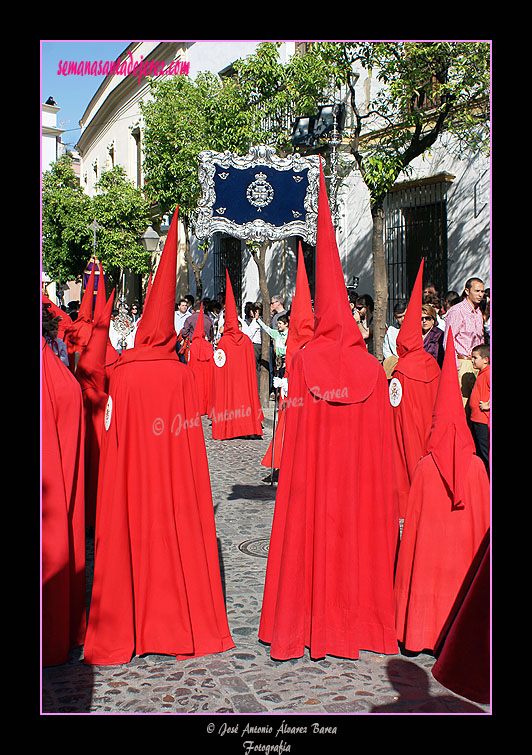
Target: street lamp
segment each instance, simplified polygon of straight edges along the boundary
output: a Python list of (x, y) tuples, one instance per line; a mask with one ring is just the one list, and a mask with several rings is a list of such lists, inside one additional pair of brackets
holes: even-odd
[(332, 103), (319, 106), (316, 115), (305, 117), (297, 117), (294, 123), (291, 138), (293, 146), (304, 146), (310, 148), (316, 148), (320, 140), (328, 139), (331, 153), (331, 158), (330, 162), (331, 172), (330, 203), (333, 225), (338, 225), (339, 219), (339, 213), (337, 200), (338, 178), (338, 150), (342, 140), (342, 133), (345, 121), (346, 111), (344, 103)]
[(153, 255), (158, 251), (160, 239), (159, 235), (153, 228), (151, 224), (150, 224), (144, 233), (140, 238), (140, 241), (145, 251), (150, 254), (150, 270), (153, 270)]
[(151, 254), (157, 250), (160, 238), (160, 237), (150, 224), (140, 239), (142, 244), (145, 251)]

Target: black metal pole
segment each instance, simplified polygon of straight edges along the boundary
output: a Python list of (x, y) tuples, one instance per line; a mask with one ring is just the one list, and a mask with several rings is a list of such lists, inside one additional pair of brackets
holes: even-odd
[(278, 391), (279, 389), (275, 386), (274, 391), (275, 398), (274, 399), (274, 410), (273, 427), (272, 446), (271, 469), (270, 485), (273, 485), (274, 467), (275, 438), (276, 434), (276, 421), (277, 411)]

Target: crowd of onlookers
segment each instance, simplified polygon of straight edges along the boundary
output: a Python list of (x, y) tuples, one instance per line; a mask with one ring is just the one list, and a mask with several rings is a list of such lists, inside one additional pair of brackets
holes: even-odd
[[(471, 278), (465, 283), (463, 292), (446, 291), (441, 297), (433, 283), (429, 282), (424, 286), (420, 329), (424, 349), (433, 356), (441, 367), (445, 349), (447, 326), (452, 320), (454, 337), (461, 382), (464, 372), (468, 373), (463, 384), (470, 380), (470, 388), (464, 396), (469, 397), (476, 378), (489, 363), (490, 325), (490, 291), (479, 278)], [(254, 346), (258, 379), (260, 372), (263, 337), (270, 340), (269, 359), (270, 389), (275, 375), (283, 375), (290, 316), (280, 295), (272, 295), (270, 303), (270, 322), (267, 326), (263, 320), (263, 306), (261, 302), (246, 301), (240, 321), (241, 330), (248, 335)], [(398, 361), (397, 339), (408, 305), (406, 300), (396, 301), (393, 306), (393, 321), (388, 324), (380, 354), (375, 354), (373, 333), (374, 303), (371, 296), (348, 290), (348, 299), (354, 318), (369, 351), (382, 362), (386, 374), (389, 380)], [(110, 328), (110, 341), (118, 352), (134, 346), (136, 326), (142, 314), (142, 308), (137, 301), (129, 307), (120, 302), (112, 312)], [(179, 358), (186, 363), (190, 344), (199, 315), (199, 307), (190, 293), (176, 302), (174, 323), (178, 338), (176, 348)], [(221, 291), (216, 299), (204, 298), (202, 302), (205, 336), (215, 348), (223, 333), (225, 296)], [(62, 361), (68, 366), (68, 356), (65, 344), (57, 335), (58, 317), (43, 320), (43, 335)], [(480, 425), (482, 456), (486, 457), (487, 440), (485, 426), (489, 425), (484, 415), (489, 415), (489, 388), (482, 393), (483, 414), (479, 415), (478, 405), (473, 406), (473, 422)], [(71, 302), (67, 307), (62, 307), (72, 321), (76, 321), (80, 302)], [(485, 347), (480, 358), (473, 350), (481, 344)]]

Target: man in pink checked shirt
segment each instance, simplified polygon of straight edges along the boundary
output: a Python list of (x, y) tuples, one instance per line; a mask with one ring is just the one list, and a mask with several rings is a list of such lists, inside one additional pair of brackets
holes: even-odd
[(472, 350), (475, 346), (484, 343), (484, 329), (483, 316), (479, 305), (484, 295), (484, 282), (478, 278), (469, 278), (465, 284), (464, 297), (461, 302), (452, 306), (447, 313), (445, 320), (445, 327), (443, 343), (445, 348), (449, 326), (452, 329), (458, 365), (459, 377), (464, 405), (465, 407), (476, 378), (476, 373), (472, 364)]

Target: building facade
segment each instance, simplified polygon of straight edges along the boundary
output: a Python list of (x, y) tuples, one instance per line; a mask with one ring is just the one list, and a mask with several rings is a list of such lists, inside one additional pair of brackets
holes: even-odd
[[(490, 159), (478, 155), (465, 159), (456, 158), (448, 136), (443, 136), (429, 153), (416, 160), (408, 176), (401, 176), (387, 198), (385, 208), (385, 239), (389, 284), (389, 313), (395, 300), (409, 296), (421, 255), (426, 259), (425, 269), (442, 294), (449, 289), (461, 293), (468, 277), (479, 276), (490, 287)], [(90, 196), (102, 171), (120, 164), (137, 187), (143, 184), (142, 152), (143, 124), (139, 102), (149, 96), (149, 86), (140, 66), (160, 61), (193, 78), (202, 70), (223, 75), (235, 60), (253, 53), (258, 41), (216, 41), (208, 42), (131, 42), (119, 58), (132, 68), (136, 62), (138, 75), (111, 72), (104, 78), (80, 121), (81, 135), (76, 147), (82, 158), (81, 184)], [(374, 296), (371, 247), (372, 223), (367, 189), (346, 148), (340, 146), (339, 158), (342, 178), (337, 194), (338, 210), (337, 239), (346, 285), (358, 280), (358, 292)], [(203, 296), (214, 298), (224, 286), (225, 267), (230, 270), (238, 305), (260, 299), (258, 270), (243, 241), (216, 233), (202, 274)], [(266, 272), (270, 294), (280, 294), (288, 308), (295, 290), (298, 238), (270, 243), (266, 258)], [(181, 237), (178, 267), (178, 296), (195, 292), (194, 275), (186, 265)], [(369, 106), (377, 82), (375, 77), (362, 70), (355, 87), (362, 106)], [(283, 42), (279, 56), (284, 62), (298, 51), (298, 42)], [(312, 288), (314, 250), (303, 243)], [(204, 254), (192, 236), (190, 253), (199, 261)], [(130, 297), (138, 298), (138, 290), (131, 288)], [(161, 247), (167, 226), (161, 228)]]
[(60, 138), (65, 131), (57, 126), (57, 115), (60, 109), (57, 105), (48, 102), (41, 105), (41, 174), (48, 170), (51, 164), (64, 154), (64, 146)]

